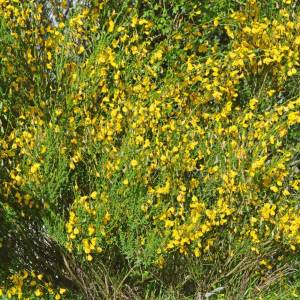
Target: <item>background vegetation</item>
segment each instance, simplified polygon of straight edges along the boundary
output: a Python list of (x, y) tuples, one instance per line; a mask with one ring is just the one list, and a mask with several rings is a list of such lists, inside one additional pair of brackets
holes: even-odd
[(119, 1), (38, 1), (0, 0), (0, 296), (4, 299), (258, 299), (298, 299), (300, 292), (299, 250), (300, 240), (299, 188), (300, 118), (299, 72), (300, 52), (300, 1), (285, 0), (259, 1), (209, 1), (155, 0)]

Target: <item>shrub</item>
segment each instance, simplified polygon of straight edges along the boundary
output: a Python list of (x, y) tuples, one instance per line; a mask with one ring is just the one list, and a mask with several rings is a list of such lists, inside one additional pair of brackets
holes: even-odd
[[(1, 248), (0, 293), (8, 298), (36, 297), (104, 299), (159, 299), (180, 299), (184, 297), (240, 299), (275, 296), (284, 285), (298, 284), (296, 272), (299, 267), (300, 222), (299, 211), (299, 131), (300, 115), (299, 78), (300, 16), (297, 1), (215, 1), (173, 1), (79, 1), (76, 5), (70, 1), (0, 1), (1, 32), (0, 127), (1, 194), (0, 213)], [(293, 287), (286, 289), (285, 297), (292, 297), (296, 293)]]

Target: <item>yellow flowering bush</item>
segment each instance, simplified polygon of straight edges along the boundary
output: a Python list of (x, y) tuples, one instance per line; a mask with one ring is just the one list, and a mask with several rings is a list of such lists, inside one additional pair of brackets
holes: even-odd
[(0, 294), (7, 298), (88, 299), (182, 299), (186, 297), (229, 299), (282, 299), (282, 286), (287, 292), (284, 297), (296, 298), (299, 285), (300, 213), (299, 208), (300, 173), (299, 169), (300, 133), (300, 14), (298, 1), (166, 1), (15, 1), (0, 0), (0, 164), (0, 260)]

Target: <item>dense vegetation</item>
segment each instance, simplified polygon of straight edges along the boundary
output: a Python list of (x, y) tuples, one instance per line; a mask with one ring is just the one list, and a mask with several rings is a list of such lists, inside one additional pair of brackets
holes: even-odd
[(0, 296), (4, 299), (241, 299), (295, 299), (300, 297), (300, 162), (300, 2), (291, 0), (217, 0), (166, 0), (42, 1), (0, 0)]

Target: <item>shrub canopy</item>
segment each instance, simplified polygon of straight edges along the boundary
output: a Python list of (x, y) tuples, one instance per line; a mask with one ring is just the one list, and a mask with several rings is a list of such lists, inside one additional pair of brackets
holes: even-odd
[(208, 1), (151, 1), (18, 1), (0, 0), (0, 263), (0, 296), (9, 298), (90, 299), (181, 299), (197, 295), (198, 299), (218, 294), (221, 299), (243, 299), (269, 297), (271, 287), (276, 283), (273, 298), (281, 285), (286, 287), (284, 297), (294, 297), (294, 287), (287, 287), (299, 278), (300, 216), (299, 209), (300, 97), (299, 93), (300, 33), (299, 1)]

